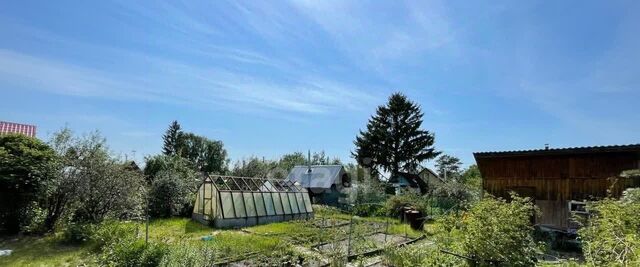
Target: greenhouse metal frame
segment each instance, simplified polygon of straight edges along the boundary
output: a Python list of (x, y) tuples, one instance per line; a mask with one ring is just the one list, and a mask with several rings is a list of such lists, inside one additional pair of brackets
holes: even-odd
[(295, 183), (290, 181), (274, 179), (225, 176), (208, 176), (203, 182), (199, 189), (195, 203), (192, 218), (197, 221), (219, 228), (243, 227), (296, 219), (306, 219), (314, 217), (309, 195), (306, 189)]

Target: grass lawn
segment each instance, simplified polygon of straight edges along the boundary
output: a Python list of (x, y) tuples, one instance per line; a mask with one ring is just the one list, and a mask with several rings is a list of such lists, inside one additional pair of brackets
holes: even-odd
[[(185, 218), (174, 218), (153, 220), (149, 226), (149, 238), (150, 242), (162, 243), (176, 246), (205, 244), (215, 249), (218, 254), (227, 257), (241, 256), (250, 253), (266, 253), (290, 247), (290, 243), (306, 247), (327, 241), (346, 238), (349, 230), (348, 224), (330, 228), (319, 227), (324, 223), (345, 224), (352, 218), (348, 215), (342, 214), (322, 214), (314, 220), (304, 221), (292, 221), (249, 227), (242, 230), (224, 230), (214, 229)], [(95, 266), (97, 256), (89, 244), (74, 246), (61, 244), (54, 235), (37, 237), (33, 236), (20, 236), (0, 238), (0, 249), (13, 249), (12, 255), (0, 257), (0, 266)], [(354, 221), (356, 226), (353, 232), (363, 234), (386, 230), (387, 218), (361, 218), (357, 217)], [(406, 230), (407, 236), (412, 238), (421, 236), (423, 232), (413, 230), (407, 225), (400, 224), (396, 219), (388, 219), (389, 223), (388, 230), (390, 234), (404, 235)], [(145, 223), (135, 223), (135, 233), (141, 239), (145, 238)], [(204, 236), (213, 236), (213, 241), (202, 241)]]
[(37, 237), (24, 236), (20, 237), (10, 237), (0, 239), (0, 249), (13, 249), (12, 255), (0, 257), (0, 266), (75, 266), (90, 265), (94, 263), (93, 258), (89, 251), (86, 247), (78, 246), (72, 246), (62, 245), (57, 242), (53, 236)]

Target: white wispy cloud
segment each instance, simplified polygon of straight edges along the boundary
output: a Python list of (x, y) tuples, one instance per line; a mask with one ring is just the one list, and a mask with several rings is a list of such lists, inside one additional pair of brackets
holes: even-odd
[[(351, 59), (367, 67), (385, 73), (385, 65), (410, 60), (414, 60), (427, 52), (444, 46), (454, 41), (454, 33), (451, 27), (445, 6), (437, 1), (416, 1), (398, 2), (388, 6), (378, 5), (366, 5), (357, 1), (319, 1), (293, 0), (292, 4), (302, 13), (322, 27), (333, 39), (343, 51), (350, 55)], [(400, 19), (390, 20), (385, 11), (401, 14)]]
[(373, 97), (349, 86), (337, 82), (320, 79), (308, 81), (302, 78), (289, 82), (280, 83), (249, 75), (216, 68), (197, 66), (159, 58), (144, 58), (154, 67), (137, 73), (114, 73), (61, 62), (57, 60), (28, 55), (0, 48), (0, 78), (5, 82), (24, 88), (47, 91), (59, 94), (86, 97), (97, 97), (122, 100), (145, 101), (167, 103), (182, 105), (195, 105), (202, 108), (217, 108), (245, 109), (248, 105), (254, 108), (306, 114), (325, 114), (336, 113), (346, 109), (358, 110), (360, 105), (370, 105)]

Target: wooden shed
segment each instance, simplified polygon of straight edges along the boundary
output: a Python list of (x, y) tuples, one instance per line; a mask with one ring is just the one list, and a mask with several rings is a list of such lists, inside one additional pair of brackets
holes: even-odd
[(640, 168), (640, 144), (627, 145), (584, 147), (549, 149), (496, 152), (483, 152), (473, 153), (483, 179), (483, 187), (486, 192), (499, 197), (508, 198), (511, 190), (520, 195), (533, 198), (542, 213), (541, 217), (536, 218), (536, 224), (567, 230), (576, 227), (571, 222), (571, 212), (581, 212), (585, 201), (606, 197), (610, 188), (612, 197), (618, 197), (624, 189), (631, 187), (640, 187), (640, 180), (636, 178), (620, 178), (621, 171)]

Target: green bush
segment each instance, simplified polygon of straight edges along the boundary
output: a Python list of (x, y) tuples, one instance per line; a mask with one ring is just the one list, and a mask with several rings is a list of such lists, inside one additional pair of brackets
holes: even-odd
[(127, 240), (120, 240), (120, 242), (111, 243), (105, 247), (99, 260), (102, 265), (111, 266), (159, 266), (163, 259), (163, 258), (169, 251), (166, 245), (154, 243), (145, 244), (144, 240), (131, 239)]
[(67, 244), (81, 244), (91, 240), (94, 234), (95, 226), (90, 224), (74, 223), (69, 223), (64, 229), (60, 237), (60, 242)]
[(401, 209), (404, 207), (412, 207), (424, 213), (425, 215), (428, 210), (428, 198), (412, 193), (406, 193), (406, 194), (391, 196), (385, 203), (385, 209), (387, 215), (397, 217), (401, 215)]
[(192, 184), (195, 179), (190, 182), (186, 182), (183, 177), (180, 177), (181, 173), (163, 171), (156, 176), (151, 186), (149, 194), (150, 202), (149, 200), (150, 215), (153, 217), (168, 217), (182, 215), (190, 215), (193, 210), (193, 204), (195, 197)]
[(376, 216), (384, 216), (386, 215), (386, 211), (385, 207), (377, 204), (361, 204), (357, 205), (357, 203), (353, 208), (353, 214), (357, 216), (365, 217)]
[(584, 228), (579, 230), (579, 237), (583, 242), (583, 251), (587, 262), (596, 266), (640, 266), (640, 188), (626, 190), (620, 200), (606, 199), (601, 201), (589, 203), (587, 208), (591, 214)]
[(384, 252), (383, 257), (384, 263), (390, 266), (402, 267), (425, 266), (460, 266), (465, 264), (465, 262), (459, 258), (452, 255), (441, 252), (439, 248), (435, 245), (418, 245), (388, 248)]
[(462, 247), (466, 254), (477, 259), (480, 264), (484, 265), (497, 262), (503, 264), (507, 263), (511, 266), (531, 266), (535, 264), (537, 252), (541, 249), (534, 241), (532, 236), (533, 230), (530, 220), (538, 211), (528, 198), (522, 198), (512, 195), (512, 200), (508, 202), (502, 199), (498, 199), (488, 196), (473, 206), (469, 212), (463, 217), (462, 228)]
[(136, 238), (137, 226), (132, 222), (106, 221), (96, 226), (92, 239), (95, 250), (100, 251), (105, 247), (114, 243), (122, 242), (124, 240), (132, 240)]
[(212, 266), (214, 265), (217, 254), (215, 247), (210, 243), (204, 243), (192, 244), (186, 243), (171, 247), (167, 255), (162, 260), (159, 265), (164, 267), (199, 266)]

